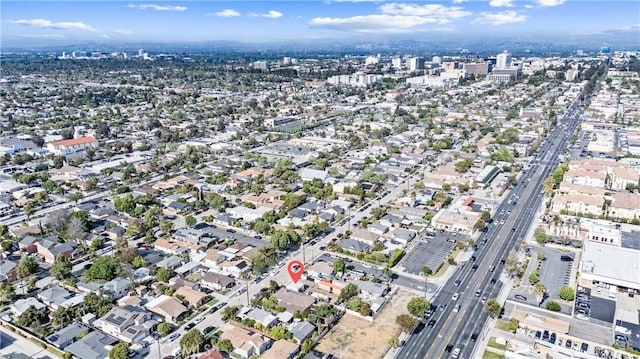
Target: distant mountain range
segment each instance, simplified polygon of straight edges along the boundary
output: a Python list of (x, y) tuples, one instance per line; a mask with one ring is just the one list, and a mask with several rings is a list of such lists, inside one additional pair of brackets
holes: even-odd
[(55, 44), (27, 46), (23, 44), (2, 44), (1, 50), (4, 54), (17, 52), (52, 53), (70, 52), (75, 50), (105, 52), (121, 51), (131, 53), (143, 48), (151, 54), (166, 53), (182, 53), (186, 54), (219, 52), (228, 53), (261, 53), (272, 56), (281, 54), (302, 57), (320, 53), (327, 54), (387, 54), (391, 53), (404, 54), (423, 54), (453, 55), (458, 54), (481, 55), (501, 52), (507, 48), (514, 55), (534, 54), (547, 55), (570, 53), (577, 50), (596, 51), (605, 46), (610, 47), (612, 51), (623, 50), (640, 50), (640, 43), (637, 31), (620, 31), (568, 36), (544, 37), (533, 35), (516, 37), (436, 38), (422, 40), (383, 38), (368, 41), (323, 39), (315, 40), (279, 42), (249, 43), (232, 41), (185, 42), (179, 43), (147, 42), (116, 43), (112, 42), (88, 42), (73, 44)]

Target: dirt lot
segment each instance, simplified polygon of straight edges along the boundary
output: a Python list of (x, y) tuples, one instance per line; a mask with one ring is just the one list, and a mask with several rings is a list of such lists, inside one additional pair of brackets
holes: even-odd
[[(330, 353), (344, 359), (382, 358), (388, 349), (388, 340), (400, 334), (400, 328), (395, 322), (396, 315), (407, 313), (406, 306), (409, 299), (415, 295), (406, 291), (400, 290), (383, 309), (373, 323), (346, 313), (340, 321), (319, 343), (316, 349), (326, 353)], [(343, 348), (341, 356), (341, 348)]]

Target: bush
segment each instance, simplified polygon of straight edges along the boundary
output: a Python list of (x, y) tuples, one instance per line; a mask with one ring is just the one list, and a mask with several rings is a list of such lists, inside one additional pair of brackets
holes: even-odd
[(575, 297), (575, 292), (572, 287), (564, 286), (560, 289), (559, 293), (559, 297), (564, 300), (569, 301), (573, 301)]
[(392, 267), (396, 265), (402, 257), (404, 254), (404, 250), (400, 249), (396, 249), (390, 257), (388, 263), (388, 267)]
[(546, 309), (552, 311), (557, 312), (561, 311), (561, 306), (557, 302), (551, 301), (546, 303)]

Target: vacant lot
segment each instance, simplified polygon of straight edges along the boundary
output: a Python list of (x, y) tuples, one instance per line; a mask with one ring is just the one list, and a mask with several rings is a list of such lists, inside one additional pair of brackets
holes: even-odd
[(415, 294), (400, 290), (385, 306), (373, 323), (360, 318), (345, 314), (337, 325), (319, 342), (317, 349), (326, 353), (331, 353), (344, 359), (382, 358), (388, 349), (388, 340), (397, 336), (401, 333), (399, 327), (395, 322), (396, 315), (407, 313), (406, 306), (408, 300)]

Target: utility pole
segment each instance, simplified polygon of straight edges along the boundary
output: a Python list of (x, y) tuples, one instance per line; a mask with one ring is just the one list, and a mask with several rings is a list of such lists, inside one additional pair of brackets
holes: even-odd
[(249, 295), (249, 279), (247, 279), (246, 282), (246, 289), (245, 293), (246, 293), (247, 306), (251, 305), (250, 304)]

